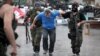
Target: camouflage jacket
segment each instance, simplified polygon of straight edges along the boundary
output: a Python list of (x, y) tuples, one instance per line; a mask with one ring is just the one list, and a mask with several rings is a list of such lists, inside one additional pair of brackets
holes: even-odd
[[(31, 25), (36, 15), (38, 14), (39, 10), (33, 9), (28, 12), (30, 19), (30, 20)], [(41, 20), (37, 20), (35, 24), (37, 26), (35, 27), (40, 27), (42, 24)]]

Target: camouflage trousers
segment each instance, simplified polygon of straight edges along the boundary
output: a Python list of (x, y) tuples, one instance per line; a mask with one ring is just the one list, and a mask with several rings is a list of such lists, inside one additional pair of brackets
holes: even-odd
[(37, 27), (39, 28), (33, 28), (31, 31), (32, 43), (34, 52), (39, 52), (40, 50), (40, 45), (42, 32), (42, 27)]
[(75, 30), (71, 30), (69, 34), (71, 35), (69, 36), (68, 36), (71, 40), (71, 44), (72, 52), (75, 54), (79, 54), (80, 52), (80, 48), (82, 44), (83, 39), (82, 36), (82, 31), (77, 31), (77, 34)]
[(6, 52), (7, 48), (1, 41), (0, 43), (0, 56), (6, 56)]

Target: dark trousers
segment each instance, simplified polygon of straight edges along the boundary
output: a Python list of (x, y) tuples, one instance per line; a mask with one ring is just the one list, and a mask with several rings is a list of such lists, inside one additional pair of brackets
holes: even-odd
[(7, 47), (2, 43), (0, 41), (0, 56), (6, 56)]
[(72, 51), (75, 55), (75, 53), (78, 54), (80, 53), (80, 48), (82, 44), (83, 39), (82, 36), (82, 31), (77, 31), (76, 33), (76, 30), (70, 30), (70, 34), (69, 32), (70, 36), (69, 37), (71, 40), (71, 45)]
[(42, 32), (42, 27), (37, 27), (39, 28), (34, 28), (31, 30), (32, 42), (34, 52), (39, 52), (40, 50), (40, 45)]
[[(49, 50), (49, 52), (53, 52), (54, 50), (55, 41), (56, 37), (56, 33), (55, 29), (47, 29), (43, 28), (43, 48), (45, 51)], [(48, 37), (49, 35), (50, 43), (49, 41), (50, 44), (48, 48), (48, 45)]]

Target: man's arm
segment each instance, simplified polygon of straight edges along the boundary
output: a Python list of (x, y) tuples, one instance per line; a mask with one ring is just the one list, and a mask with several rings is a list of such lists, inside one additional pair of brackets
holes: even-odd
[(43, 12), (39, 13), (40, 14), (36, 15), (33, 21), (31, 26), (30, 27), (31, 30), (33, 27), (36, 27), (35, 24), (37, 20), (41, 20), (42, 18), (41, 19), (42, 13)]
[(38, 16), (36, 16), (33, 21), (32, 26), (31, 24), (30, 29), (33, 29), (31, 28), (36, 27), (35, 24), (38, 19), (37, 20)]
[(34, 11), (30, 10), (26, 13), (26, 16), (24, 22), (27, 22), (28, 18), (30, 18), (33, 12)]
[(65, 11), (61, 10), (59, 10), (59, 12), (61, 15), (67, 13)]
[(79, 13), (81, 21), (76, 25), (79, 26), (84, 23), (84, 22), (86, 19), (84, 15), (85, 14)]
[(62, 14), (61, 14), (63, 18), (70, 18), (70, 16), (71, 12), (66, 12)]
[(4, 15), (4, 30), (6, 34), (7, 38), (10, 43), (12, 47), (12, 53), (15, 53), (16, 55), (16, 45), (14, 33), (12, 26), (13, 14), (13, 8), (9, 5), (4, 5), (3, 9), (5, 10)]

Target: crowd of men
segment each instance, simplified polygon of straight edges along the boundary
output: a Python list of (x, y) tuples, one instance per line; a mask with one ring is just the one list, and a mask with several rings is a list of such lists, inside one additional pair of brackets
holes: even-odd
[[(56, 16), (61, 16), (65, 18), (69, 18), (68, 25), (69, 30), (68, 37), (71, 41), (71, 46), (73, 54), (79, 56), (80, 54), (80, 50), (82, 43), (83, 38), (82, 37), (83, 22), (85, 19), (84, 15), (78, 11), (78, 3), (74, 2), (72, 6), (72, 10), (70, 12), (66, 12), (62, 10), (62, 11), (55, 10), (51, 10), (47, 8), (43, 10), (41, 10), (40, 5), (35, 5), (34, 9), (28, 11), (25, 17), (25, 21), (26, 23), (28, 18), (32, 19), (30, 21), (31, 25), (30, 28), (32, 40), (33, 49), (36, 54), (38, 54), (40, 50), (40, 44), (42, 35), (43, 33), (43, 47), (44, 53), (42, 54), (47, 54), (49, 52), (50, 55), (52, 55), (54, 51), (54, 48), (56, 40), (56, 29), (55, 22)], [(16, 22), (13, 11), (13, 8), (11, 4), (12, 4), (12, 0), (2, 0), (0, 6), (0, 55), (2, 56), (6, 56), (7, 46), (10, 44), (12, 46), (12, 50), (11, 54), (12, 56), (16, 56), (17, 54), (17, 45), (15, 39), (18, 37), (14, 30), (15, 30), (17, 25), (16, 26)], [(48, 44), (48, 37), (49, 36), (50, 41)]]

